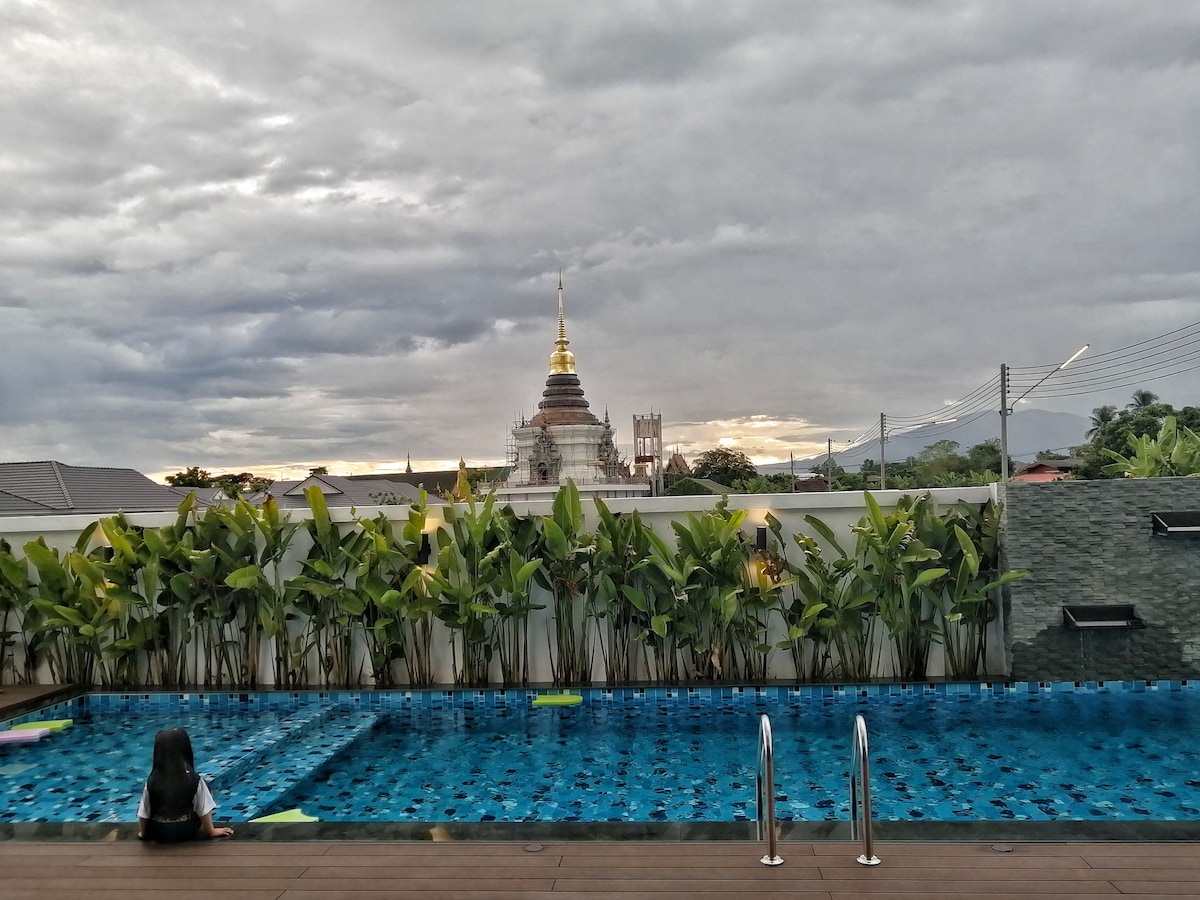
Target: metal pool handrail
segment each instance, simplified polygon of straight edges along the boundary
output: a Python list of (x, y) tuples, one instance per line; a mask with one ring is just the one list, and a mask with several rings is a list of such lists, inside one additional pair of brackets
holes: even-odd
[[(861, 827), (863, 851), (857, 858), (858, 863), (869, 866), (879, 865), (881, 861), (873, 852), (868, 739), (865, 720), (862, 715), (856, 715), (849, 776), (850, 795), (851, 839), (856, 839), (861, 812)], [(858, 784), (861, 779), (861, 803), (859, 796)]]
[(777, 855), (777, 838), (775, 808), (775, 795), (773, 765), (773, 742), (769, 717), (763, 713), (760, 717), (760, 728), (756, 782), (757, 804), (757, 823), (758, 839), (763, 840), (765, 830), (767, 845), (767, 853), (760, 860), (761, 864), (773, 866), (783, 864), (783, 859)]

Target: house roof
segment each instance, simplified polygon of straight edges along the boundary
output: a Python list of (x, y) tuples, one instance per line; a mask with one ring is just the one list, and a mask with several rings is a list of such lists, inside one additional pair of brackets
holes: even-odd
[[(343, 476), (311, 475), (301, 481), (278, 481), (271, 485), (268, 492), (276, 501), (280, 508), (309, 508), (304, 493), (309, 487), (316, 486), (322, 491), (328, 507), (374, 506), (397, 502), (404, 504), (419, 501), (420, 489), (410, 484), (379, 478), (361, 480)], [(431, 496), (428, 502), (434, 503), (440, 502)]]
[(1070, 472), (1081, 467), (1084, 462), (1081, 458), (1073, 458), (1037, 460), (1019, 467), (1013, 474), (1021, 474), (1039, 471), (1051, 471)]
[[(459, 471), (458, 469), (436, 471), (364, 474), (344, 476), (348, 480), (357, 482), (386, 481), (409, 485), (418, 488), (423, 487), (431, 495), (443, 495), (450, 492), (456, 487)], [(502, 483), (507, 480), (511, 467), (494, 467), (470, 471), (483, 472), (488, 483)]]
[(179, 494), (132, 469), (120, 468), (71, 466), (57, 461), (0, 463), (0, 515), (35, 515), (165, 511), (176, 511), (181, 501)]

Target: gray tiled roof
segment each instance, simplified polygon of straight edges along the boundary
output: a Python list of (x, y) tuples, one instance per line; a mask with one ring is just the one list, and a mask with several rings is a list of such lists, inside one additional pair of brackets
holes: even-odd
[(13, 515), (174, 511), (182, 501), (179, 495), (166, 486), (154, 482), (144, 475), (130, 468), (84, 467), (72, 466), (55, 461), (0, 463), (0, 514)]
[[(419, 489), (409, 484), (380, 479), (358, 480), (340, 476), (314, 475), (300, 481), (276, 481), (268, 490), (282, 509), (296, 508), (307, 509), (308, 504), (303, 492), (307, 487), (315, 485), (321, 487), (328, 507), (377, 506), (389, 499), (406, 505), (419, 499)], [(431, 496), (428, 503), (439, 502)]]
[(50, 513), (54, 512), (53, 508), (39, 502), (22, 497), (4, 490), (0, 490), (0, 515), (30, 515)]
[[(453, 490), (457, 483), (459, 469), (408, 472), (352, 475), (345, 476), (348, 480), (360, 482), (379, 481), (386, 481), (410, 485), (417, 488), (424, 487), (430, 496), (445, 494)], [(491, 467), (483, 470), (487, 482), (504, 483), (509, 476), (509, 467)]]

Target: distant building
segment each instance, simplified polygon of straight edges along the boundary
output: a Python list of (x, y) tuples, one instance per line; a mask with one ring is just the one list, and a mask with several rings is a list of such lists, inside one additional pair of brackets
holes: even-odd
[(549, 361), (549, 372), (538, 413), (529, 420), (518, 423), (512, 432), (511, 468), (506, 486), (496, 491), (504, 499), (536, 499), (552, 497), (560, 485), (573, 480), (582, 495), (608, 497), (641, 496), (651, 493), (648, 480), (633, 481), (616, 448), (614, 431), (606, 411), (603, 422), (591, 412), (575, 367), (575, 355), (568, 349), (563, 304), (563, 287), (560, 279), (558, 289), (558, 334)]
[[(125, 468), (71, 466), (57, 461), (0, 463), (0, 515), (11, 516), (82, 514), (95, 515), (110, 515), (117, 513), (176, 511), (189, 491), (174, 489), (157, 483), (133, 469)], [(207, 505), (205, 498), (199, 498), (201, 505)]]
[[(444, 497), (451, 493), (456, 486), (459, 469), (413, 472), (410, 467), (405, 473), (394, 473), (361, 474), (345, 476), (348, 480), (366, 483), (377, 481), (394, 482), (411, 486), (418, 489), (424, 488), (430, 498)], [(477, 473), (480, 478), (479, 491), (486, 493), (490, 485), (506, 483), (509, 473), (508, 467), (488, 467), (475, 470), (467, 470), (473, 475)]]
[[(360, 478), (325, 475), (311, 475), (305, 479), (297, 481), (277, 481), (267, 490), (281, 509), (308, 509), (309, 505), (304, 492), (311, 487), (317, 487), (324, 496), (327, 507), (332, 508), (363, 507), (385, 505), (407, 505), (419, 500), (420, 489), (410, 484), (378, 477)], [(433, 505), (443, 501), (431, 491), (427, 501)]]
[(1083, 460), (1078, 458), (1069, 458), (1052, 460), (1037, 460), (1019, 467), (1010, 477), (1011, 481), (1038, 483), (1057, 481), (1072, 477), (1074, 472), (1083, 465)]

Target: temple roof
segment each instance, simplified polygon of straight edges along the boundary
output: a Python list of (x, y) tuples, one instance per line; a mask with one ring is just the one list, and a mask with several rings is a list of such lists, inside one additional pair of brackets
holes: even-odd
[(559, 306), (558, 327), (555, 349), (550, 356), (550, 371), (539, 407), (539, 411), (528, 423), (535, 426), (547, 426), (571, 424), (600, 424), (599, 420), (589, 411), (589, 405), (575, 370), (575, 356), (568, 348), (563, 307), (563, 287), (560, 275), (558, 290), (558, 302)]

